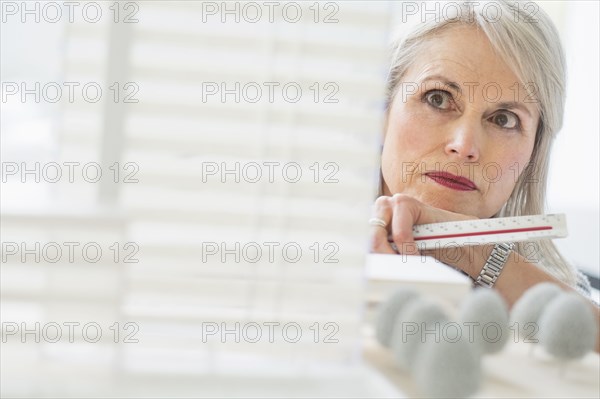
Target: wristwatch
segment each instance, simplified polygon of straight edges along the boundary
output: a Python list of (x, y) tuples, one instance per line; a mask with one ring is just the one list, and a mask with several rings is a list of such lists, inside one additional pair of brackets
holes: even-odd
[(493, 286), (507, 261), (509, 256), (515, 245), (514, 243), (497, 243), (494, 247), (488, 259), (484, 265), (479, 275), (475, 281), (475, 285), (490, 288)]

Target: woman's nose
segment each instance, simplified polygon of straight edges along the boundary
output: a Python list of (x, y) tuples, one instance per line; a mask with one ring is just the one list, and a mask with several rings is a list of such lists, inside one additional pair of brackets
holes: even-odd
[(458, 121), (451, 126), (450, 132), (445, 147), (445, 153), (451, 158), (462, 161), (475, 162), (480, 158), (482, 127), (479, 125), (480, 121), (470, 121), (465, 118), (463, 121)]

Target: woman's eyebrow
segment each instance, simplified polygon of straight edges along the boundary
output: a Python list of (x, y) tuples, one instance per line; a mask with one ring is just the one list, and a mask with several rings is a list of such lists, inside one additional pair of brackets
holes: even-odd
[(509, 109), (517, 109), (521, 110), (526, 113), (531, 117), (531, 113), (527, 107), (523, 104), (519, 102), (515, 102), (514, 101), (510, 102), (502, 102), (497, 104), (499, 108)]
[(446, 86), (450, 87), (459, 93), (462, 94), (462, 90), (459, 84), (453, 81), (452, 81), (441, 75), (435, 75), (427, 76), (420, 82), (424, 83), (428, 81), (438, 81), (442, 83)]

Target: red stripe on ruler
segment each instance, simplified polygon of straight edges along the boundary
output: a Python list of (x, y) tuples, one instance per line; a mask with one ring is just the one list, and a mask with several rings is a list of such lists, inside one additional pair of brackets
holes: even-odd
[(453, 238), (463, 237), (478, 236), (509, 233), (526, 232), (546, 230), (551, 230), (554, 228), (551, 226), (543, 226), (539, 227), (535, 227), (515, 229), (497, 230), (478, 232), (463, 233), (432, 236), (427, 236), (415, 237), (415, 241), (436, 239)]

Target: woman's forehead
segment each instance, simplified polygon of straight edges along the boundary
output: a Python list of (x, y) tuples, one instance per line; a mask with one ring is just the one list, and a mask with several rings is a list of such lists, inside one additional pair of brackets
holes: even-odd
[(502, 79), (514, 82), (519, 81), (511, 68), (495, 50), (486, 35), (478, 29), (468, 26), (459, 26), (450, 29), (446, 29), (425, 40), (413, 63), (413, 70), (418, 75), (423, 75), (429, 73), (436, 69), (451, 73), (461, 75), (455, 78), (484, 79)]

